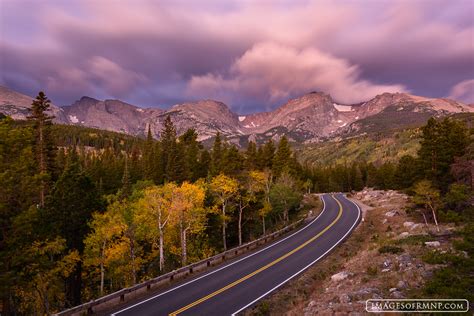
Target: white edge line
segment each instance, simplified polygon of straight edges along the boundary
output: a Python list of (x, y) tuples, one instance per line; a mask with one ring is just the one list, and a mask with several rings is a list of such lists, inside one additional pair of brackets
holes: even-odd
[(334, 248), (351, 232), (359, 220), (361, 212), (361, 211), (358, 205), (346, 197), (345, 198), (356, 206), (358, 210), (358, 216), (356, 220), (349, 230), (348, 230), (342, 238), (337, 241), (333, 246), (320, 256), (309, 264), (288, 278), (259, 297), (246, 305), (240, 309), (232, 313), (231, 315), (234, 316), (248, 307), (252, 305), (266, 296), (286, 283), (296, 276), (298, 275), (307, 269), (318, 261)]
[(301, 232), (307, 228), (315, 222), (323, 213), (326, 209), (326, 204), (324, 200), (323, 195), (321, 195), (321, 199), (323, 203), (323, 209), (319, 215), (312, 221), (301, 229), (282, 239), (258, 251), (244, 257), (236, 261), (230, 263), (226, 265), (201, 276), (197, 278), (175, 287), (159, 294), (142, 301), (111, 314), (111, 316), (114, 316), (142, 304), (157, 298), (168, 293), (199, 280), (231, 266), (249, 258), (270, 248), (284, 241)]

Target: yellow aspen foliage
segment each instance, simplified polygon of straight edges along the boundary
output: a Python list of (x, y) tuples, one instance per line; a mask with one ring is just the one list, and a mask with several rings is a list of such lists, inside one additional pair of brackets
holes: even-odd
[(233, 178), (227, 176), (223, 174), (220, 174), (211, 180), (210, 187), (211, 190), (217, 198), (217, 202), (221, 205), (222, 234), (223, 240), (223, 248), (225, 252), (227, 249), (226, 234), (226, 230), (228, 218), (226, 213), (228, 204), (230, 200), (238, 194), (239, 185), (237, 181)]
[(173, 191), (173, 197), (170, 209), (172, 213), (171, 218), (174, 224), (179, 230), (181, 246), (181, 257), (182, 265), (187, 265), (187, 239), (189, 234), (197, 234), (201, 232), (205, 229), (206, 217), (206, 210), (203, 205), (204, 204), (205, 192), (203, 184), (199, 182), (192, 184), (188, 182), (183, 182), (180, 187), (176, 186)]

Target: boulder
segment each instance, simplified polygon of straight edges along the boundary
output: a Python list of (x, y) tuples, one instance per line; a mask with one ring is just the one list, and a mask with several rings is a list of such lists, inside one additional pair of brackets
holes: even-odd
[(425, 245), (429, 247), (434, 247), (436, 248), (441, 246), (439, 245), (441, 245), (439, 241), (429, 241), (425, 242)]
[(353, 300), (364, 300), (370, 297), (372, 297), (376, 294), (378, 295), (380, 294), (380, 290), (377, 288), (364, 288), (352, 293), (351, 296)]
[(401, 215), (400, 214), (397, 210), (392, 210), (390, 211), (389, 211), (385, 213), (385, 217), (393, 217), (397, 215)]
[(406, 222), (405, 223), (404, 221), (403, 226), (407, 228), (412, 228), (415, 224), (414, 222), (408, 221)]
[(390, 259), (386, 259), (386, 261), (385, 259), (382, 265), (383, 268), (387, 268), (391, 266), (392, 265), (392, 261)]
[(405, 264), (410, 263), (412, 262), (412, 258), (411, 255), (407, 254), (403, 254), (399, 256), (398, 255), (397, 259), (400, 263)]
[(403, 239), (408, 237), (409, 235), (410, 237), (410, 233), (406, 232), (402, 232), (398, 237), (399, 239)]
[(395, 291), (393, 291), (390, 296), (393, 298), (398, 299), (400, 299), (405, 298), (405, 297), (402, 292), (401, 292), (397, 290)]
[(339, 296), (339, 299), (340, 303), (346, 304), (351, 302), (351, 297), (347, 294), (343, 294)]
[(343, 280), (350, 276), (350, 275), (347, 271), (344, 271), (340, 272), (331, 276), (331, 280), (335, 282), (338, 282)]

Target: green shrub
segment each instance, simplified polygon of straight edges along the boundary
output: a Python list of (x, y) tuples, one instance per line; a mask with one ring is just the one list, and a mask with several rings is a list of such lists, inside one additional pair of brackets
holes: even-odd
[(379, 248), (378, 251), (380, 254), (387, 253), (397, 254), (405, 252), (404, 251), (404, 249), (400, 247), (390, 245), (386, 245)]
[(424, 242), (432, 240), (428, 235), (412, 235), (405, 238), (397, 240), (395, 242), (396, 245), (424, 245)]
[(377, 275), (378, 271), (377, 267), (375, 266), (368, 266), (366, 270), (366, 272), (369, 276), (373, 276)]
[(451, 253), (442, 253), (438, 251), (431, 251), (422, 255), (422, 260), (427, 263), (430, 264), (446, 264), (459, 261), (459, 257)]
[(442, 222), (446, 222), (444, 223), (450, 222), (458, 224), (464, 222), (464, 217), (460, 214), (454, 211), (450, 210), (446, 211), (440, 211), (439, 214), (439, 220)]

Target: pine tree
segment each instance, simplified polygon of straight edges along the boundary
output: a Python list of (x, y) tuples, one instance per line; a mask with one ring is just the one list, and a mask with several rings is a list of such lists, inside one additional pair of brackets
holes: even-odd
[(211, 162), (210, 173), (213, 177), (214, 176), (220, 173), (222, 170), (223, 148), (222, 143), (221, 136), (219, 132), (217, 132), (211, 153)]
[[(68, 157), (66, 168), (55, 184), (50, 199), (47, 204), (46, 216), (44, 218), (45, 224), (49, 229), (51, 236), (59, 235), (66, 240), (66, 245), (68, 250), (77, 250), (81, 255), (84, 249), (83, 240), (89, 230), (87, 224), (92, 217), (93, 212), (101, 209), (102, 205), (95, 186), (89, 177), (82, 172), (73, 149)], [(69, 304), (74, 305), (80, 304), (81, 296), (82, 278), (81, 280), (82, 268), (81, 262), (78, 262), (74, 271), (68, 278), (66, 284), (66, 292)]]
[(46, 196), (50, 188), (51, 182), (54, 175), (55, 150), (50, 133), (50, 127), (52, 123), (53, 116), (51, 116), (46, 113), (50, 106), (51, 102), (41, 90), (38, 95), (32, 103), (31, 114), (28, 118), (33, 124), (35, 135), (35, 149), (34, 147), (40, 181), (39, 196), (40, 205), (44, 207)]
[(291, 161), (291, 149), (289, 145), (288, 140), (285, 135), (283, 136), (280, 141), (278, 145), (278, 147), (274, 156), (273, 159), (272, 169), (275, 176), (278, 177), (284, 170), (288, 171)]
[(197, 172), (195, 176), (198, 179), (202, 178), (206, 178), (210, 172), (210, 168), (211, 162), (212, 159), (210, 154), (207, 150), (203, 149), (204, 150), (201, 150), (199, 159), (198, 164)]
[(161, 134), (161, 150), (162, 162), (164, 169), (164, 177), (166, 181), (170, 182), (174, 181), (179, 183), (185, 180), (187, 172), (186, 170), (183, 144), (177, 142), (177, 136), (175, 127), (172, 122), (169, 115), (165, 120), (163, 130)]
[(126, 153), (125, 156), (125, 160), (122, 179), (121, 198), (124, 199), (130, 196), (131, 194), (132, 189), (131, 188), (130, 175), (128, 165), (128, 157)]
[(244, 155), (245, 157), (245, 168), (248, 170), (253, 170), (257, 169), (258, 160), (257, 153), (257, 147), (255, 143), (256, 142), (250, 141), (248, 145)]
[(243, 168), (243, 157), (235, 146), (231, 146), (227, 148), (226, 149), (223, 155), (222, 163), (222, 167), (221, 169), (223, 173), (230, 176), (234, 176), (234, 177), (240, 174)]
[(182, 145), (184, 150), (184, 154), (185, 174), (184, 173), (185, 178), (192, 181), (196, 181), (198, 179), (199, 169), (199, 163), (198, 165), (200, 147), (202, 147), (197, 140), (198, 135), (194, 129), (188, 129), (184, 134), (179, 137), (179, 141)]
[(151, 131), (151, 125), (148, 125), (147, 137), (146, 139), (145, 146), (143, 152), (143, 162), (144, 166), (143, 179), (148, 180), (154, 180), (156, 171), (155, 170), (155, 149), (153, 137)]
[(269, 141), (264, 144), (258, 152), (258, 159), (259, 163), (258, 164), (260, 169), (262, 170), (266, 168), (272, 168), (274, 155), (275, 155), (275, 146), (272, 140), (270, 139)]
[(186, 158), (185, 147), (182, 142), (175, 143), (175, 148), (171, 150), (169, 155), (168, 162), (166, 169), (167, 180), (173, 182), (181, 183), (187, 179), (190, 173), (187, 167), (186, 162)]
[(396, 187), (400, 189), (405, 189), (411, 187), (419, 178), (419, 165), (417, 159), (412, 156), (408, 155), (403, 155), (400, 159), (396, 168), (394, 179)]
[(465, 152), (469, 141), (468, 136), (468, 131), (465, 125), (459, 121), (447, 118), (440, 122), (432, 117), (422, 129), (422, 137), (420, 150), (418, 152), (421, 170), (428, 179), (432, 181), (434, 185), (442, 189), (443, 193), (447, 190), (448, 186), (452, 179), (450, 171), (450, 165), (454, 162), (454, 158), (462, 156)]
[(169, 115), (165, 118), (163, 129), (160, 136), (161, 144), (161, 151), (162, 153), (161, 158), (164, 178), (168, 181), (173, 181), (170, 179), (174, 176), (172, 173), (174, 169), (174, 161), (169, 161), (176, 157), (177, 143), (177, 136), (175, 127)]

